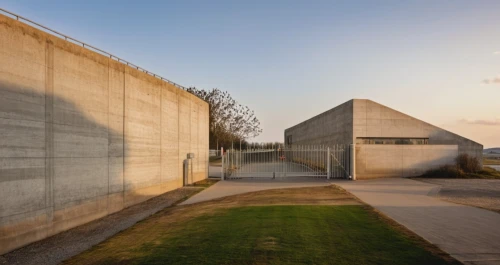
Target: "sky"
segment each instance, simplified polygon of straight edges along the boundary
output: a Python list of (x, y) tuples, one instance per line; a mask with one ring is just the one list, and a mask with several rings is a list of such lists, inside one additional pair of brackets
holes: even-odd
[(228, 92), (240, 103), (253, 109), (261, 122), (263, 133), (252, 141), (283, 141), (283, 133), (285, 129), (353, 98), (370, 99), (483, 144), (485, 148), (500, 147), (500, 1), (312, 1), (216, 1), (132, 1), (92, 0), (78, 1), (0, 0), (1, 7), (116, 55), (184, 86), (205, 89), (218, 88)]

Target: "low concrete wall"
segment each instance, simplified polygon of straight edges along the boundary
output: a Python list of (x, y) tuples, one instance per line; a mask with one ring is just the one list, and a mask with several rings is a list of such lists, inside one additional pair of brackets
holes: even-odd
[(383, 177), (410, 177), (420, 175), (429, 169), (436, 168), (443, 165), (450, 164), (454, 164), (454, 160), (458, 154), (458, 145), (356, 145), (356, 175), (357, 179), (365, 179)]
[(208, 105), (198, 98), (161, 80), (96, 53), (1, 15), (0, 16), (0, 254), (120, 210), (183, 185), (182, 162), (189, 152), (195, 153), (194, 166), (194, 176), (188, 181), (192, 182), (206, 178), (208, 173)]

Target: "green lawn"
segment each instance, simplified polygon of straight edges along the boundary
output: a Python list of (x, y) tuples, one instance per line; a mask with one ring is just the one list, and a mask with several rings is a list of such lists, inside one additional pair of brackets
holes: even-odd
[[(325, 264), (413, 264), (417, 265), (430, 264), (450, 264), (427, 250), (422, 240), (404, 233), (390, 225), (368, 207), (364, 206), (251, 206), (217, 210), (188, 220), (170, 225), (165, 233), (158, 229), (153, 232), (141, 228), (141, 234), (132, 235), (133, 231), (125, 231), (126, 235), (115, 237), (72, 259), (68, 263), (81, 264), (91, 263), (150, 264)], [(159, 221), (151, 222), (150, 226)]]

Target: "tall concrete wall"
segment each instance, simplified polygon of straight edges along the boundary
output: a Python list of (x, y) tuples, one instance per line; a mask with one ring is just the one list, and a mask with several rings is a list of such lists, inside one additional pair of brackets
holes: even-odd
[(334, 108), (305, 121), (285, 130), (284, 134), (285, 138), (285, 144), (288, 144), (287, 140), (288, 136), (292, 136), (292, 145), (323, 145), (346, 144), (352, 143), (353, 127), (353, 101), (350, 100)]
[(356, 145), (356, 177), (359, 179), (364, 179), (386, 177), (410, 177), (422, 175), (426, 170), (449, 164), (453, 164), (458, 152), (458, 145)]
[(0, 250), (0, 254), (117, 211), (183, 185), (182, 162), (188, 152), (196, 153), (193, 163), (194, 173), (191, 182), (206, 178), (208, 173), (208, 105), (196, 97), (165, 82), (106, 57), (6, 17), (0, 14)]

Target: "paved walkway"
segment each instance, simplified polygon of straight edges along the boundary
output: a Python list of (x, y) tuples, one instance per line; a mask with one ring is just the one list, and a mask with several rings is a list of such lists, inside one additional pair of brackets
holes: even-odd
[[(203, 191), (193, 196), (180, 204), (182, 205), (191, 204), (223, 197), (245, 193), (263, 190), (286, 188), (302, 187), (323, 186), (331, 185), (333, 183), (324, 179), (308, 178), (277, 178), (275, 179), (250, 179), (228, 180), (220, 181)], [(346, 181), (336, 180), (342, 182), (348, 182)]]
[(396, 178), (398, 179), (382, 179), (348, 182), (341, 182), (335, 183), (347, 190), (359, 198), (437, 246), (465, 264), (487, 265), (494, 264), (500, 264), (500, 214), (478, 208), (450, 203), (431, 196), (439, 191), (439, 186), (408, 179)]
[(222, 168), (221, 166), (215, 166), (209, 165), (209, 177), (216, 177), (220, 178), (221, 174)]
[(498, 171), (500, 171), (500, 165), (488, 165), (486, 166), (491, 167), (497, 170)]

